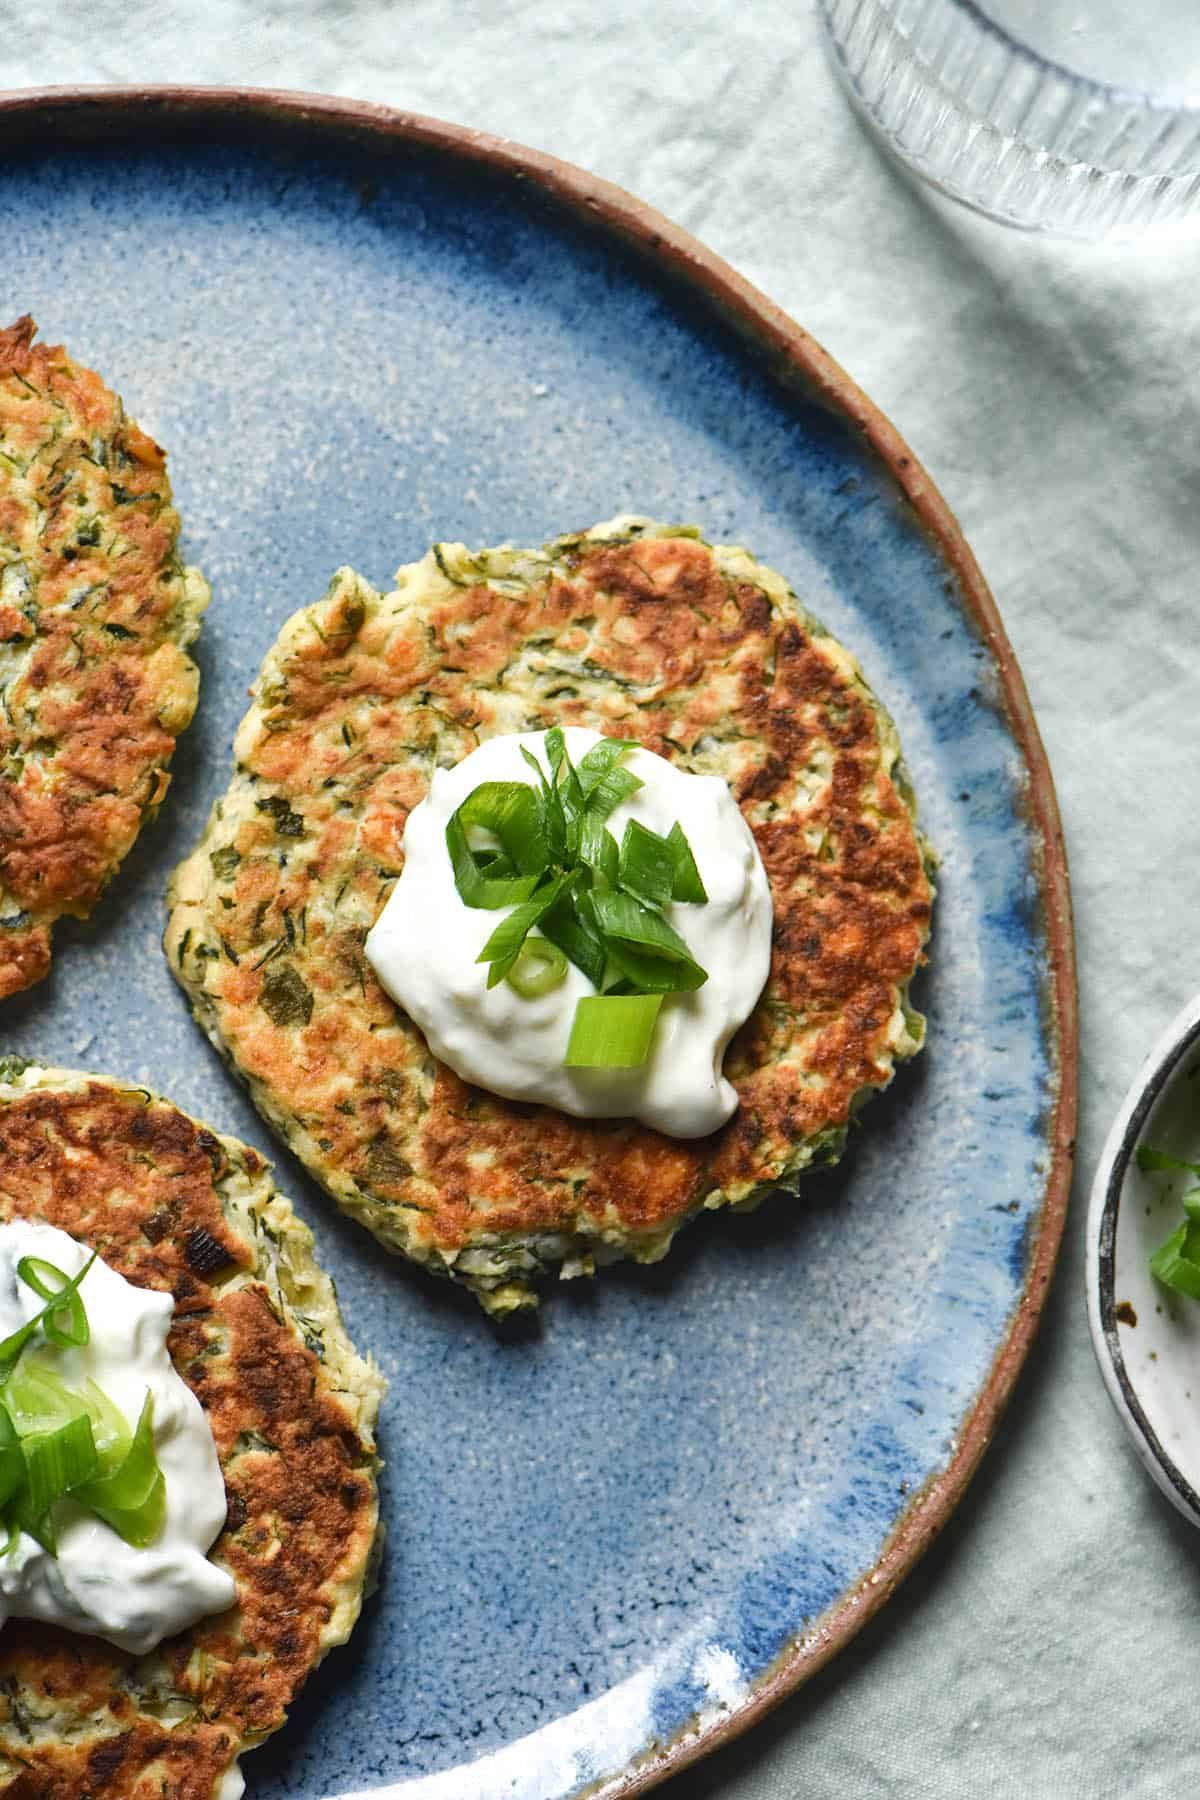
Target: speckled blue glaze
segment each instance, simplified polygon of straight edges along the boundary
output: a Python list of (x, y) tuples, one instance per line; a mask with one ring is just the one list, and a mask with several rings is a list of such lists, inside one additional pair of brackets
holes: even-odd
[[(6, 157), (0, 176), (6, 303), (100, 369), (169, 452), (186, 545), (215, 588), (199, 649), (203, 693), (168, 802), (89, 926), (61, 928), (52, 981), (4, 1009), (3, 1048), (150, 1082), (193, 1112), (261, 1147), (315, 1230), (357, 1343), (375, 1354), (392, 1383), (382, 1422), (387, 1549), (381, 1587), (348, 1647), (330, 1656), (286, 1731), (245, 1764), (256, 1800), (313, 1800), (385, 1790), (400, 1800), (560, 1800), (743, 1697), (776, 1656), (873, 1564), (912, 1492), (945, 1464), (1021, 1292), (1029, 1224), (1043, 1196), (1052, 1069), (1038, 989), (1046, 958), (1020, 756), (993, 702), (995, 674), (937, 555), (856, 431), (771, 380), (672, 278), (657, 278), (511, 180), (401, 147), (385, 163), (303, 138), (255, 145), (218, 134), (209, 143)], [(931, 965), (915, 995), (930, 1017), (930, 1048), (869, 1111), (842, 1169), (813, 1180), (805, 1203), (701, 1221), (665, 1263), (552, 1292), (537, 1327), (500, 1337), (470, 1301), (383, 1257), (277, 1146), (191, 1022), (159, 952), (164, 883), (227, 782), (230, 741), (260, 657), (291, 610), (315, 598), (343, 560), (381, 584), (436, 537), (533, 542), (626, 509), (701, 523), (709, 537), (746, 543), (779, 569), (860, 659), (898, 723), (942, 869)]]

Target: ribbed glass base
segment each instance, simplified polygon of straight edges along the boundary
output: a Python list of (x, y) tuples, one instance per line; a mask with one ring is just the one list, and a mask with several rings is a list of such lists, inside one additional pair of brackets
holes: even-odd
[(1008, 224), (1085, 238), (1131, 235), (1200, 210), (1200, 109), (1084, 79), (1041, 58), (1000, 31), (970, 0), (820, 0), (837, 66), (858, 106), (891, 147), (922, 176), (955, 199)]

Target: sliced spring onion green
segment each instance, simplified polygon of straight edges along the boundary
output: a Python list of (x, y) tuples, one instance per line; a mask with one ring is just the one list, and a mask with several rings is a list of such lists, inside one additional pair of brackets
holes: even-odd
[(579, 854), (581, 862), (592, 871), (593, 877), (601, 886), (612, 888), (618, 885), (620, 851), (617, 842), (602, 820), (590, 812), (584, 818)]
[(579, 857), (580, 838), (585, 809), (585, 797), (577, 774), (566, 751), (565, 739), (561, 728), (555, 727), (547, 732), (545, 738), (546, 755), (551, 767), (551, 784), (558, 796), (564, 816), (566, 854), (569, 861), (575, 861)]
[[(94, 1253), (75, 1277), (69, 1278), (54, 1265), (37, 1258), (21, 1258), (18, 1264), (18, 1273), (42, 1298), (47, 1298), (44, 1277), (36, 1271), (49, 1271), (58, 1284), (48, 1298), (46, 1306), (22, 1327), (0, 1342), (0, 1383), (7, 1376), (26, 1346), (52, 1315), (56, 1318), (66, 1312), (69, 1320), (65, 1327), (56, 1327), (62, 1336), (50, 1340), (85, 1345), (89, 1339), (86, 1313), (78, 1294), (79, 1287), (96, 1258)], [(35, 1279), (30, 1281), (25, 1273), (27, 1266), (34, 1268)], [(83, 1336), (70, 1335), (82, 1330)]]
[(89, 1379), (79, 1391), (69, 1388), (54, 1369), (39, 1356), (25, 1356), (2, 1391), (4, 1414), (21, 1441), (54, 1431), (82, 1416), (89, 1420), (97, 1456), (97, 1475), (104, 1476), (113, 1472), (127, 1456), (131, 1440), (129, 1427), (120, 1409)]
[(567, 958), (558, 946), (543, 935), (539, 936), (530, 935), (526, 938), (506, 976), (507, 981), (523, 998), (536, 998), (558, 987), (566, 977)]
[(673, 824), (666, 841), (671, 848), (675, 864), (672, 897), (675, 901), (703, 904), (707, 902), (708, 896), (698, 870), (690, 844), (678, 821)]
[(635, 897), (622, 892), (610, 893), (593, 890), (587, 900), (613, 969), (607, 974), (605, 986), (610, 987), (621, 981), (642, 992), (694, 991), (705, 983), (708, 974), (692, 957), (683, 939), (660, 914), (640, 903)]
[(563, 951), (567, 958), (579, 968), (598, 990), (603, 986), (607, 956), (604, 942), (588, 919), (581, 914), (576, 903), (577, 896), (573, 891), (546, 913), (539, 922), (539, 929), (543, 935)]
[(647, 1059), (662, 999), (661, 994), (583, 996), (577, 1003), (565, 1060), (566, 1066), (577, 1068), (630, 1068), (640, 1066)]
[(49, 1341), (59, 1347), (83, 1347), (89, 1342), (90, 1331), (86, 1313), (76, 1287), (60, 1268), (42, 1258), (26, 1256), (18, 1260), (17, 1270), (19, 1277), (43, 1299), (51, 1303), (41, 1316), (43, 1333)]
[(608, 937), (605, 944), (608, 962), (602, 991), (625, 987), (638, 992), (663, 994), (694, 991), (705, 984), (707, 973), (690, 958), (683, 962), (637, 949), (631, 943)]
[(1194, 1299), (1200, 1299), (1200, 1223), (1189, 1218), (1151, 1255), (1149, 1263), (1150, 1271), (1160, 1282)]
[(7, 1412), (0, 1405), (0, 1510), (4, 1507), (25, 1481), (25, 1461), (16, 1430)]
[(57, 1557), (57, 1534), (51, 1511), (37, 1515), (30, 1505), (27, 1486), (23, 1486), (11, 1502), (9, 1511), (10, 1535), (6, 1554), (17, 1548), (22, 1533), (31, 1537), (51, 1555)]
[(597, 926), (606, 941), (615, 939), (693, 969), (701, 979), (687, 985), (699, 986), (708, 976), (695, 962), (684, 940), (661, 915), (627, 893), (593, 890), (589, 898), (591, 909)]
[(461, 809), (446, 823), (445, 834), (454, 874), (456, 887), (465, 904), (472, 907), (493, 910), (525, 901), (532, 894), (540, 877), (533, 873), (517, 876), (489, 876), (481, 870), (469, 846), (461, 819)]
[(66, 1385), (55, 1369), (36, 1355), (26, 1355), (2, 1389), (3, 1404), (20, 1438), (51, 1433), (77, 1418), (89, 1416), (87, 1407), (82, 1397)]
[(27, 1344), (36, 1336), (41, 1323), (41, 1314), (37, 1316), (0, 1343), (0, 1383), (16, 1364)]
[(587, 801), (589, 813), (602, 820), (606, 820), (619, 805), (645, 784), (629, 770), (615, 766), (601, 774), (589, 791)]
[(148, 1390), (128, 1452), (113, 1474), (91, 1480), (72, 1496), (107, 1523), (127, 1542), (135, 1547), (144, 1548), (160, 1534), (165, 1518), (165, 1480), (158, 1464), (153, 1437), (153, 1395)]
[(548, 851), (536, 795), (526, 782), (492, 782), (479, 784), (457, 810), (457, 815), (466, 832), (473, 826), (490, 831), (498, 839), (515, 870), (522, 874), (540, 874), (548, 865)]
[(565, 874), (557, 877), (528, 900), (517, 906), (501, 922), (491, 934), (477, 957), (478, 962), (491, 964), (486, 985), (491, 988), (508, 975), (516, 960), (528, 933), (553, 906), (574, 878)]
[(129, 1427), (124, 1415), (108, 1397), (89, 1379), (80, 1391), (80, 1398), (85, 1406), (91, 1421), (98, 1458), (98, 1477), (105, 1477), (115, 1472), (128, 1453), (131, 1441)]
[(497, 847), (472, 846), (472, 855), (479, 873), (491, 879), (514, 879), (518, 873), (507, 853)]
[(25, 1489), (19, 1500), (20, 1511), (37, 1521), (46, 1516), (62, 1497), (85, 1484), (95, 1476), (98, 1464), (90, 1420), (84, 1412), (53, 1431), (22, 1438), (21, 1445), (26, 1467)]
[(523, 759), (535, 774), (538, 784), (537, 792), (541, 803), (542, 826), (546, 839), (550, 862), (560, 866), (566, 861), (566, 822), (560, 793), (556, 783), (551, 782), (539, 762), (525, 746), (521, 744), (520, 752)]
[(676, 861), (674, 852), (669, 842), (634, 819), (630, 819), (626, 824), (619, 851), (618, 881), (620, 886), (650, 907), (660, 909), (671, 900), (676, 873)]

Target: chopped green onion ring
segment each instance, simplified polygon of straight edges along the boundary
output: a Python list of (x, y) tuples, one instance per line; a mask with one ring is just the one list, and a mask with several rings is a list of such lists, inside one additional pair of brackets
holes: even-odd
[[(19, 1260), (17, 1270), (19, 1277), (43, 1299), (52, 1303), (42, 1315), (42, 1326), (45, 1337), (60, 1347), (83, 1347), (89, 1342), (90, 1334), (86, 1312), (79, 1297), (77, 1283), (74, 1287), (64, 1272), (55, 1265), (41, 1258), (26, 1256)], [(57, 1315), (66, 1312), (67, 1323), (60, 1326)], [(47, 1275), (53, 1285), (46, 1285)]]
[[(0, 1342), (0, 1383), (6, 1377), (26, 1346), (42, 1327), (52, 1342), (84, 1346), (90, 1339), (85, 1309), (78, 1293), (79, 1287), (95, 1260), (98, 1253), (94, 1252), (76, 1276), (69, 1278), (57, 1266), (38, 1258), (23, 1257), (18, 1264), (18, 1274), (40, 1297), (47, 1298), (47, 1305), (23, 1326)], [(55, 1327), (56, 1335), (52, 1336), (47, 1321), (64, 1312), (68, 1313), (69, 1327)], [(59, 1284), (54, 1290), (47, 1290), (38, 1270), (48, 1270)]]
[(565, 978), (567, 969), (567, 959), (563, 952), (554, 942), (542, 935), (529, 935), (525, 940), (506, 977), (509, 984), (524, 998), (536, 998), (559, 987)]

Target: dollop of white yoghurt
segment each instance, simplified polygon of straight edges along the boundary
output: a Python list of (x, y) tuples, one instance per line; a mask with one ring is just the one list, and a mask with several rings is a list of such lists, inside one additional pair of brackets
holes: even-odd
[[(505, 912), (470, 908), (458, 896), (445, 837), (446, 823), (475, 787), (486, 781), (531, 781), (522, 746), (547, 770), (543, 732), (491, 737), (453, 769), (435, 771), (429, 794), (410, 814), (404, 836), (405, 867), (366, 942), (366, 953), (382, 985), (419, 1026), (436, 1055), (466, 1081), (516, 1100), (545, 1103), (581, 1117), (631, 1117), (678, 1139), (706, 1135), (727, 1121), (737, 1106), (736, 1092), (721, 1072), (726, 1046), (756, 1004), (769, 971), (773, 912), (769, 884), (751, 833), (724, 780), (685, 772), (650, 751), (633, 749), (621, 763), (645, 784), (613, 812), (607, 824), (618, 842), (630, 817), (664, 836), (677, 820), (689, 842), (708, 897), (707, 904), (670, 903), (663, 912), (709, 977), (697, 991), (664, 997), (647, 1063), (630, 1070), (571, 1069), (563, 1065), (577, 1001), (596, 991), (586, 976), (570, 962), (561, 985), (536, 998), (523, 998), (505, 980), (487, 989), (487, 967), (475, 959)], [(564, 731), (568, 753), (576, 767), (601, 734), (575, 727)]]
[[(207, 1560), (206, 1553), (226, 1521), (226, 1497), (212, 1432), (199, 1402), (174, 1369), (165, 1346), (175, 1304), (170, 1295), (132, 1285), (98, 1256), (79, 1288), (91, 1332), (87, 1346), (42, 1352), (68, 1387), (79, 1388), (90, 1378), (124, 1415), (133, 1433), (148, 1389), (153, 1397), (154, 1442), (166, 1489), (166, 1517), (160, 1537), (144, 1550), (129, 1545), (109, 1526), (65, 1497), (57, 1511), (57, 1559), (23, 1532), (11, 1554), (0, 1553), (0, 1626), (12, 1617), (34, 1619), (100, 1637), (133, 1654), (145, 1654), (161, 1640), (234, 1603), (233, 1577)], [(86, 1264), (90, 1251), (59, 1229), (40, 1223), (17, 1221), (0, 1225), (0, 1339), (12, 1334), (42, 1309), (46, 1302), (17, 1275), (22, 1256), (42, 1257), (72, 1277)]]

